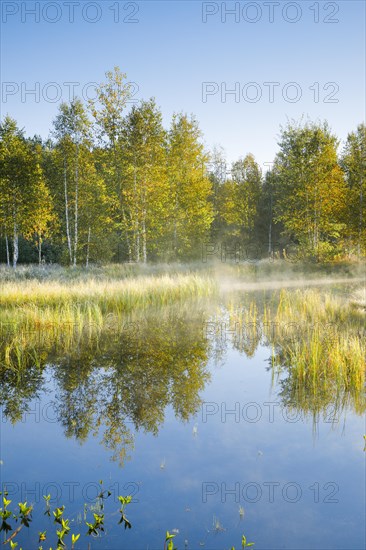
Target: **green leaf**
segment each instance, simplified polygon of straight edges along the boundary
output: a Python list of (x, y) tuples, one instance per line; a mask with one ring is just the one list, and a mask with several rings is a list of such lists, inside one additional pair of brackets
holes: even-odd
[(77, 535), (72, 534), (72, 544), (73, 544), (80, 538), (80, 534), (75, 534)]
[(4, 496), (3, 498), (4, 508), (8, 508), (6, 507), (12, 502), (11, 500), (7, 500)]

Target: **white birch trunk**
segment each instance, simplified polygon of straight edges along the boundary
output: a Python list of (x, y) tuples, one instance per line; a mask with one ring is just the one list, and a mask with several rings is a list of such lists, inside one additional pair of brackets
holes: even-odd
[(363, 221), (363, 195), (362, 180), (361, 178), (360, 193), (360, 206), (359, 225), (359, 230), (358, 249), (358, 256), (360, 259), (361, 253), (361, 243), (362, 239)]
[(89, 266), (89, 262), (90, 244), (91, 233), (91, 229), (89, 226), (88, 231), (87, 249), (86, 262), (86, 268), (90, 267)]
[(74, 251), (73, 266), (76, 267), (77, 263), (77, 259), (78, 237), (78, 196), (79, 190), (78, 167), (78, 156), (79, 150), (77, 144), (76, 155), (75, 178), (75, 216), (74, 239)]
[(146, 215), (146, 211), (144, 211), (144, 214), (142, 224), (142, 229), (143, 249), (143, 261), (145, 265), (147, 262), (147, 246), (146, 227), (146, 223), (145, 219)]
[(7, 267), (10, 267), (10, 259), (9, 246), (9, 242), (7, 234), (5, 235), (6, 251), (7, 263)]
[(19, 255), (18, 240), (18, 234), (17, 225), (15, 221), (14, 220), (14, 225), (13, 244), (13, 266), (14, 270), (16, 268)]
[(65, 204), (65, 208), (66, 230), (66, 234), (68, 246), (69, 254), (70, 266), (72, 263), (72, 256), (71, 239), (70, 235), (69, 218), (69, 208), (68, 201), (67, 182), (66, 163), (66, 159), (64, 162), (64, 188)]
[(39, 265), (41, 265), (42, 261), (42, 238), (39, 234), (38, 237), (38, 253)]

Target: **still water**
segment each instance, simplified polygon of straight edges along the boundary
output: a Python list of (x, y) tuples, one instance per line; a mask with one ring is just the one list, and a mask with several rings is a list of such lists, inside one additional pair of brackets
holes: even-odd
[[(113, 328), (98, 335), (81, 334), (70, 348), (58, 343), (39, 343), (42, 365), (30, 365), (21, 376), (12, 371), (2, 371), (1, 478), (14, 504), (25, 500), (35, 505), (31, 529), (23, 529), (16, 539), (24, 550), (38, 548), (38, 532), (46, 530), (50, 535), (44, 548), (56, 545), (54, 523), (45, 514), (43, 495), (50, 494), (52, 508), (63, 504), (73, 532), (82, 534), (75, 547), (81, 549), (128, 550), (163, 549), (166, 529), (176, 534), (175, 543), (178, 549), (226, 550), (232, 547), (240, 548), (242, 534), (259, 549), (361, 549), (365, 547), (365, 454), (363, 450), (363, 436), (365, 432), (364, 395), (340, 395), (336, 390), (321, 401), (304, 407), (302, 402), (296, 402), (296, 384), (286, 368), (275, 367), (274, 357), (278, 352), (263, 334), (241, 337), (230, 323), (232, 307), (226, 298), (215, 303), (201, 302), (145, 312), (130, 318), (118, 329)], [(111, 495), (105, 502), (105, 534), (97, 538), (85, 537), (84, 513), (91, 518), (100, 480)], [(274, 294), (259, 295), (239, 293), (234, 298), (235, 308), (244, 308), (255, 301), (259, 312), (264, 300), (273, 300)], [(134, 496), (126, 511), (133, 528), (127, 531), (118, 524), (118, 495)]]

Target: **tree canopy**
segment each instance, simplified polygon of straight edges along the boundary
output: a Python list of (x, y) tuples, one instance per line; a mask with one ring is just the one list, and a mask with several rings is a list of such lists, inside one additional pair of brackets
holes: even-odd
[(27, 138), (14, 119), (7, 115), (0, 124), (0, 259), (16, 267), (17, 262), (52, 261), (72, 265), (114, 261), (187, 261), (201, 258), (203, 248), (209, 243), (235, 254), (247, 246), (255, 246), (262, 257), (275, 254), (284, 255), (287, 245), (296, 246), (299, 255), (320, 261), (365, 256), (366, 252), (366, 158), (366, 128), (362, 123), (350, 134), (339, 153), (339, 141), (326, 122), (290, 122), (281, 129), (277, 152), (271, 170), (263, 173), (253, 154), (248, 153), (227, 168), (223, 151), (216, 148), (211, 152), (206, 150), (197, 120), (191, 114), (175, 113), (168, 128), (164, 127), (162, 113), (154, 98), (129, 105), (130, 91), (125, 75), (117, 67), (106, 73), (106, 82), (99, 85), (96, 99), (85, 105), (79, 98), (61, 104), (54, 120), (50, 139)]

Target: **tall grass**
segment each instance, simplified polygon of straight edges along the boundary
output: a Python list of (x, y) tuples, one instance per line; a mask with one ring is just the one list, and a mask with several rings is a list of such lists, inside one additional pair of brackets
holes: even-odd
[(10, 368), (19, 369), (31, 363), (36, 364), (42, 362), (42, 354), (54, 346), (62, 353), (71, 349), (86, 338), (91, 340), (97, 338), (104, 332), (121, 330), (131, 317), (131, 313), (145, 311), (151, 308), (166, 308), (170, 305), (177, 304), (182, 307), (184, 303), (213, 296), (217, 293), (217, 286), (213, 278), (208, 275), (189, 274), (182, 274), (155, 276), (124, 277), (119, 279), (96, 279), (91, 276), (66, 283), (64, 279), (58, 280), (14, 280), (3, 282), (0, 286), (0, 341), (1, 363)]
[(66, 283), (80, 281), (87, 281), (91, 279), (102, 281), (110, 281), (147, 276), (156, 276), (164, 274), (170, 275), (199, 273), (204, 272), (203, 274), (212, 273), (214, 269), (201, 262), (181, 264), (176, 263), (166, 264), (145, 264), (121, 263), (102, 265), (92, 265), (87, 268), (82, 266), (74, 267), (65, 267), (55, 264), (47, 264), (42, 266), (34, 265), (20, 265), (15, 269), (6, 267), (4, 264), (0, 264), (0, 283), (32, 280), (45, 281), (54, 281), (62, 283)]
[(178, 304), (180, 310), (193, 301), (205, 300), (217, 293), (217, 285), (212, 277), (195, 274), (177, 274), (175, 275), (129, 277), (118, 280), (99, 280), (92, 278), (74, 281), (67, 284), (63, 281), (53, 280), (44, 281), (32, 280), (9, 281), (1, 284), (0, 301), (0, 363), (8, 368), (21, 369), (32, 363), (40, 364), (44, 358), (45, 352), (53, 349), (59, 353), (64, 353), (87, 340), (95, 342), (101, 335), (109, 332), (118, 333), (134, 318), (149, 310), (158, 308), (161, 312), (157, 318), (164, 318), (164, 312), (171, 306)]
[[(353, 403), (358, 411), (365, 410), (365, 371), (366, 361), (364, 289), (356, 290), (352, 296), (319, 289), (282, 290), (253, 295), (249, 292), (219, 298), (219, 278), (210, 270), (197, 270), (186, 267), (170, 266), (170, 272), (162, 275), (158, 271), (132, 266), (110, 266), (95, 269), (87, 274), (59, 268), (50, 268), (50, 273), (43, 278), (32, 276), (31, 268), (27, 268), (19, 275), (0, 276), (0, 359), (7, 367), (18, 369), (30, 363), (37, 364), (42, 362), (42, 350), (50, 350), (54, 345), (59, 353), (65, 352), (86, 338), (94, 342), (96, 337), (126, 323), (130, 319), (152, 308), (161, 308), (160, 319), (169, 306), (188, 307), (195, 301), (214, 298), (219, 322), (227, 318), (232, 327), (238, 324), (240, 334), (234, 333), (233, 344), (238, 350), (252, 356), (260, 342), (271, 347), (273, 372), (280, 376), (285, 370), (288, 376), (283, 390), (283, 399), (289, 403), (302, 403), (302, 408), (312, 410), (324, 408), (329, 403)], [(246, 338), (242, 338), (241, 333), (245, 329)]]
[[(310, 402), (317, 396), (322, 396), (325, 400), (327, 392), (338, 399), (343, 391), (364, 399), (355, 399), (356, 406), (364, 410), (366, 362), (365, 329), (365, 317), (363, 312), (354, 308), (341, 297), (308, 290), (304, 292), (282, 293), (279, 306), (275, 316), (275, 321), (282, 323), (286, 322), (288, 329), (282, 343), (282, 352), (295, 384), (295, 391), (302, 390), (303, 403)], [(295, 397), (299, 400), (299, 392)]]
[(265, 300), (260, 312), (258, 307), (259, 301), (252, 301), (247, 297), (246, 307), (237, 308), (233, 303), (229, 311), (230, 323), (235, 335), (232, 342), (240, 351), (244, 351), (249, 355), (253, 355), (260, 342), (271, 346), (273, 372), (281, 382), (283, 400), (290, 406), (296, 404), (301, 410), (316, 413), (326, 409), (330, 405), (341, 407), (352, 405), (357, 412), (361, 413), (366, 410), (365, 390), (366, 374), (365, 313), (362, 309), (353, 307), (352, 302), (344, 296), (324, 291), (311, 289), (294, 291), (282, 290)]
[(48, 307), (60, 311), (64, 308), (81, 308), (87, 311), (95, 311), (99, 309), (102, 313), (126, 311), (146, 305), (164, 305), (169, 303), (194, 297), (214, 295), (218, 287), (212, 278), (195, 274), (183, 275), (173, 275), (151, 276), (110, 281), (91, 279), (72, 282), (47, 281), (41, 282), (36, 280), (24, 281), (12, 281), (1, 284), (0, 306), (7, 309), (24, 308), (44, 308)]

